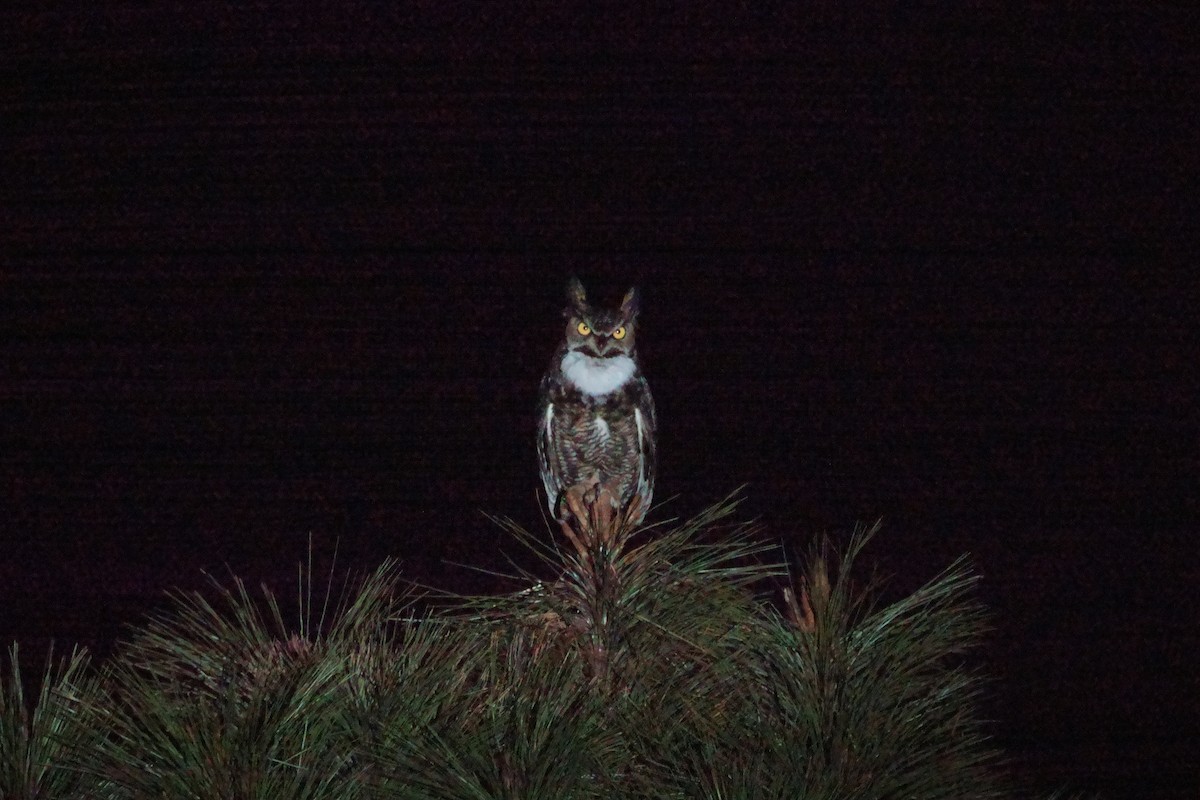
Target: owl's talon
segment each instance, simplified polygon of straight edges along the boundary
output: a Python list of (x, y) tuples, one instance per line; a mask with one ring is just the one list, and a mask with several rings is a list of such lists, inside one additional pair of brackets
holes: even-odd
[(584, 544), (576, 534), (574, 528), (569, 520), (560, 520), (560, 526), (564, 535), (571, 543), (580, 557), (585, 559), (588, 551)]
[(586, 520), (587, 516), (586, 485), (582, 484), (570, 487), (564, 492), (560, 505), (565, 505), (570, 517), (576, 520)]

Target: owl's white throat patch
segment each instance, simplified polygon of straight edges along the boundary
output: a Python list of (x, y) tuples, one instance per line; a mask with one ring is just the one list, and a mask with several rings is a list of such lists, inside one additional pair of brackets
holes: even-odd
[(596, 358), (577, 351), (571, 351), (562, 356), (561, 369), (567, 380), (582, 392), (593, 397), (602, 397), (618, 389), (632, 377), (636, 368), (632, 359), (625, 355), (606, 358)]

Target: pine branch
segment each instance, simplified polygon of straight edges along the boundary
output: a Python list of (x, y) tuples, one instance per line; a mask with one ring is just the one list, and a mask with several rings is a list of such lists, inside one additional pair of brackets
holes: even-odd
[(500, 523), (539, 558), (548, 576), (517, 573), (527, 588), (500, 597), (460, 598), (451, 606), (417, 617), (390, 562), (334, 599), (331, 576), (323, 599), (313, 602), (312, 564), (301, 578), (299, 619), (288, 622), (270, 591), (256, 598), (238, 579), (204, 593), (175, 594), (172, 609), (149, 618), (95, 678), (87, 677), (82, 654), (47, 674), (32, 714), (26, 707), (16, 660), (0, 694), (0, 792), (4, 797), (143, 798), (497, 798), (992, 798), (1010, 795), (976, 712), (980, 678), (969, 659), (986, 626), (986, 616), (971, 594), (977, 579), (962, 559), (899, 602), (877, 608), (872, 585), (854, 584), (855, 562), (877, 529), (859, 529), (839, 557), (827, 540), (811, 548), (801, 574), (786, 587), (778, 610), (768, 598), (789, 571), (752, 525), (734, 523), (735, 495), (676, 525), (634, 526), (637, 514), (620, 513), (600, 493), (575, 503), (568, 521), (548, 543), (504, 519)]
[(8, 652), (9, 673), (0, 677), (0, 797), (15, 800), (48, 800), (77, 796), (81, 790), (81, 776), (68, 768), (65, 762), (69, 754), (90, 747), (97, 738), (93, 730), (80, 724), (78, 711), (81, 703), (87, 702), (97, 691), (96, 681), (89, 671), (90, 660), (85, 650), (74, 649), (65, 660), (57, 661), (51, 648), (33, 707), (28, 706), (24, 692), (17, 645), (13, 643)]

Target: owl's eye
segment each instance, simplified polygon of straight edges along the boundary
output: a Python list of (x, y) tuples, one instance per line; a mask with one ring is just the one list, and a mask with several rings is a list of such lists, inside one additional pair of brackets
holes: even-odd
[(577, 326), (577, 332), (581, 335), (585, 336), (591, 334), (591, 328), (586, 322), (580, 321)]
[(626, 334), (626, 329), (623, 325), (614, 330), (611, 335), (614, 339), (619, 340), (623, 339)]

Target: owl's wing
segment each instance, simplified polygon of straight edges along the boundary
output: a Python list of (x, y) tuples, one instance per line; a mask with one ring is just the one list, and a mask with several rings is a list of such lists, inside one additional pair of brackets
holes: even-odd
[(538, 433), (536, 439), (536, 446), (540, 472), (546, 494), (547, 503), (552, 516), (557, 514), (558, 497), (564, 488), (561, 476), (557, 470), (554, 454), (558, 451), (554, 419), (555, 411), (553, 402), (546, 398), (539, 407)]
[(651, 507), (656, 468), (656, 415), (653, 399), (645, 380), (640, 375), (637, 379), (640, 385), (634, 411), (635, 415), (639, 452), (637, 491), (642, 497), (643, 516)]

